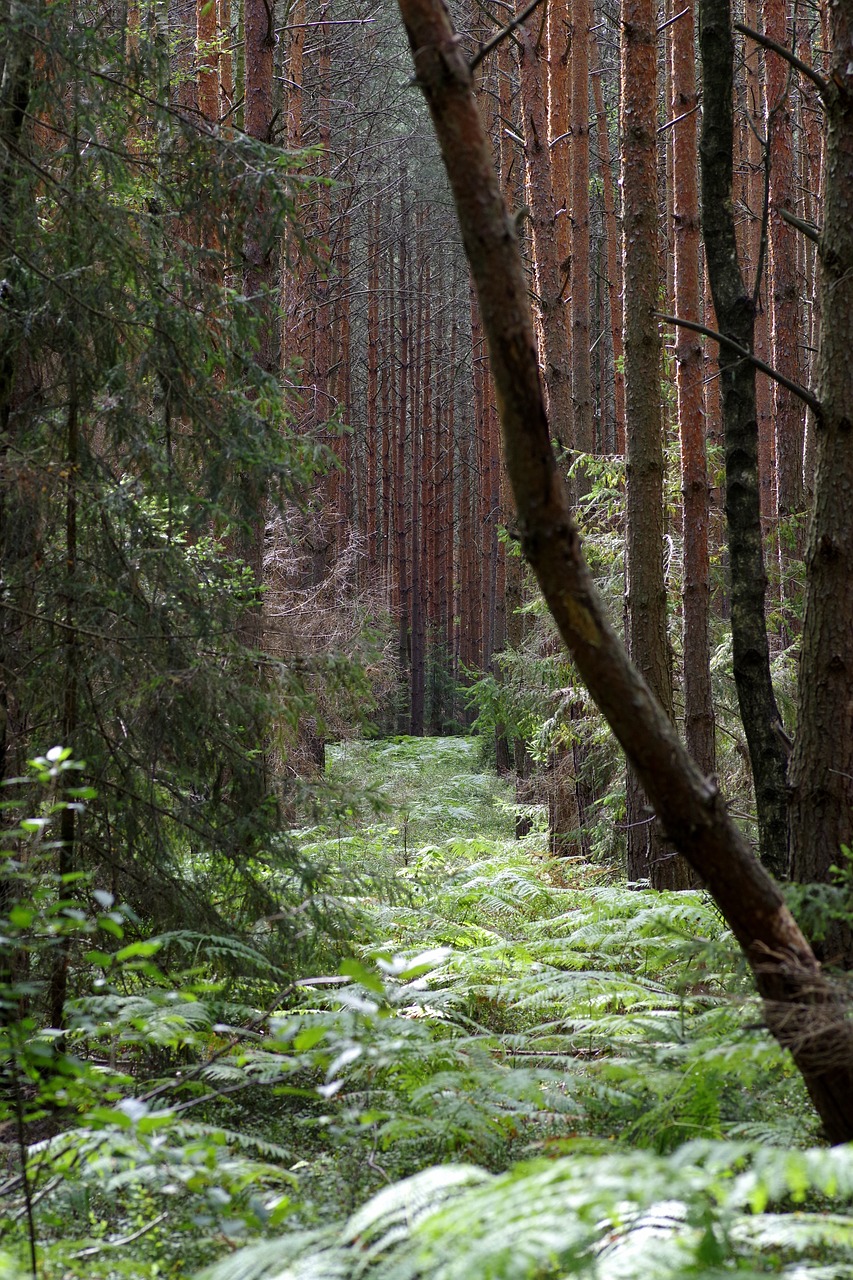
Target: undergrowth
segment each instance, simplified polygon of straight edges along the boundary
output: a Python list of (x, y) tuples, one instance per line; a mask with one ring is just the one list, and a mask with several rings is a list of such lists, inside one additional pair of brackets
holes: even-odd
[[(605, 1278), (781, 1274), (811, 1280), (853, 1276), (853, 1151), (822, 1149), (800, 1078), (761, 1026), (760, 1010), (733, 940), (702, 893), (663, 894), (625, 889), (609, 867), (550, 858), (544, 829), (516, 841), (512, 800), (504, 784), (482, 767), (475, 739), (401, 740), (343, 745), (328, 754), (341, 794), (379, 794), (379, 807), (353, 804), (297, 836), (350, 920), (350, 939), (326, 974), (288, 975), (238, 988), (217, 973), (214, 953), (179, 976), (156, 968), (164, 938), (110, 970), (108, 987), (78, 999), (64, 1045), (31, 1028), (13, 1056), (30, 1097), (53, 1122), (29, 1149), (26, 1179), (39, 1234), (39, 1270), (44, 1277), (188, 1276), (214, 1258), (208, 1280), (356, 1280), (541, 1280), (577, 1274)], [(4, 1219), (12, 1257), (25, 1257), (23, 1177), (11, 1146)], [(37, 1090), (50, 1053), (67, 1082), (61, 1124)]]

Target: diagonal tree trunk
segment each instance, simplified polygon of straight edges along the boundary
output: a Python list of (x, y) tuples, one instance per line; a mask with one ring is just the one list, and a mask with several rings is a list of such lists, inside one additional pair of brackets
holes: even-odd
[[(426, 95), (450, 181), (489, 341), (506, 459), (516, 501), (524, 550), (564, 639), (586, 683), (628, 755), (669, 834), (706, 883), (746, 954), (762, 997), (767, 1025), (779, 1042), (790, 1049), (832, 1142), (853, 1140), (853, 1032), (843, 996), (827, 981), (771, 877), (757, 861), (726, 809), (714, 780), (704, 778), (681, 744), (674, 729), (610, 626), (580, 551), (580, 543), (550, 442), (524, 274), (514, 230), (502, 199), (489, 142), (472, 94), (470, 69), (441, 0), (399, 0), (420, 85)], [(713, 37), (726, 47), (725, 35), (716, 29)]]

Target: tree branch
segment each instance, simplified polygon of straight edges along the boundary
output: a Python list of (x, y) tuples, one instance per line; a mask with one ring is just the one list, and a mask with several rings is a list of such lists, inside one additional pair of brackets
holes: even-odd
[(790, 225), (797, 229), (815, 244), (819, 244), (820, 240), (820, 230), (813, 224), (802, 220), (785, 209), (779, 209), (778, 212), (780, 217)]
[(816, 71), (785, 46), (757, 31), (739, 22), (733, 22), (733, 28), (763, 47), (777, 54), (784, 59), (804, 76), (811, 80), (816, 86), (824, 99), (829, 89), (827, 81)]
[(790, 379), (766, 363), (736, 341), (706, 326), (666, 314), (655, 312), (656, 317), (664, 322), (698, 333), (711, 339), (733, 351), (742, 358), (748, 361), (758, 370), (790, 391), (809, 407), (819, 420), (822, 416), (822, 404), (815, 395), (800, 384)]
[(479, 48), (469, 64), (469, 70), (473, 71), (496, 47), (528, 18), (538, 7), (542, 0), (532, 0), (532, 2), (505, 27), (500, 30), (495, 36)]

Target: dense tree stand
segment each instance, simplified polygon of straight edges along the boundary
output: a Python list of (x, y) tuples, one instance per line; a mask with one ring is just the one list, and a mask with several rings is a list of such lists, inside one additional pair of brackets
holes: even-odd
[(488, 339), (501, 419), (506, 460), (516, 502), (524, 549), (563, 637), (583, 677), (633, 765), (669, 835), (707, 885), (744, 951), (763, 999), (768, 1029), (792, 1053), (832, 1143), (853, 1139), (853, 1029), (844, 1000), (823, 971), (788, 910), (775, 883), (753, 855), (726, 809), (715, 782), (703, 778), (606, 620), (584, 560), (550, 441), (523, 270), (513, 226), (503, 201), (489, 141), (471, 91), (471, 71), (441, 0), (400, 0), (419, 83), (427, 99), (451, 185)]

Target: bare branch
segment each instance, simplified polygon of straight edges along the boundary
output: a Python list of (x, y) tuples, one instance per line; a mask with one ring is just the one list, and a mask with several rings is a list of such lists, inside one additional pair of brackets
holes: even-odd
[(733, 22), (733, 28), (763, 47), (777, 54), (784, 59), (804, 76), (811, 80), (816, 86), (822, 97), (826, 97), (829, 87), (827, 81), (816, 71), (785, 46), (745, 25), (738, 22)]
[(797, 229), (810, 240), (816, 244), (820, 243), (820, 229), (810, 222), (804, 221), (788, 211), (784, 209), (778, 209), (779, 217), (790, 225)]
[(748, 361), (759, 371), (790, 391), (809, 407), (819, 420), (822, 416), (822, 405), (818, 398), (810, 391), (795, 381), (787, 377), (732, 339), (704, 325), (662, 313), (655, 312), (657, 318), (667, 323), (698, 333), (711, 339), (733, 351), (743, 359)]
[(526, 20), (539, 6), (542, 0), (532, 0), (532, 2), (505, 27), (501, 30), (490, 40), (479, 48), (469, 64), (469, 70), (473, 71), (496, 47), (518, 27), (523, 24)]

